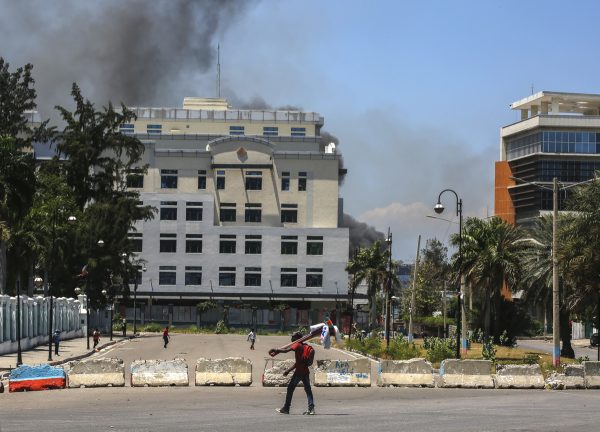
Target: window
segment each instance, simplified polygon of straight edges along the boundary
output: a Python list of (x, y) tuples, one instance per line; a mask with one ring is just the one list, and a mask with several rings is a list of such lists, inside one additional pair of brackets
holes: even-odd
[(186, 202), (186, 221), (202, 221), (203, 213), (203, 207), (202, 209), (203, 203), (201, 202)]
[(176, 285), (176, 266), (159, 266), (159, 285)]
[(147, 127), (147, 133), (150, 135), (160, 135), (162, 131), (162, 125), (158, 124), (148, 124)]
[(298, 191), (306, 191), (307, 181), (307, 173), (305, 172), (299, 172), (298, 175)]
[(223, 170), (218, 170), (217, 173), (217, 189), (220, 190), (224, 190), (225, 188), (225, 171)]
[(236, 220), (236, 204), (234, 203), (221, 203), (220, 208), (220, 221), (223, 222), (235, 222)]
[(281, 190), (284, 191), (289, 191), (290, 185), (290, 173), (288, 172), (282, 172), (281, 181)]
[(281, 204), (282, 209), (281, 210), (281, 223), (297, 223), (297, 204)]
[(186, 253), (202, 253), (202, 234), (186, 234)]
[(281, 254), (286, 255), (297, 255), (297, 236), (282, 236), (281, 239)]
[(219, 267), (219, 285), (222, 286), (235, 286), (235, 267)]
[(229, 130), (229, 134), (232, 135), (244, 135), (244, 126), (230, 126)]
[(261, 221), (262, 213), (261, 204), (245, 203), (245, 222), (250, 223), (260, 223)]
[(306, 287), (322, 287), (323, 277), (322, 272), (323, 272), (322, 268), (306, 268)]
[(248, 287), (254, 287), (261, 286), (261, 267), (246, 267), (245, 270), (244, 285)]
[(236, 235), (220, 235), (220, 245), (219, 252), (225, 254), (235, 254), (236, 252)]
[(263, 127), (263, 135), (266, 136), (278, 136), (278, 127)]
[(160, 216), (160, 220), (177, 220), (177, 201), (161, 201)]
[(204, 190), (205, 188), (206, 190), (206, 170), (198, 170), (198, 189)]
[(185, 266), (185, 286), (192, 285), (202, 285), (202, 266)]
[(246, 171), (245, 186), (247, 190), (262, 190), (262, 171)]
[(121, 134), (129, 135), (133, 135), (134, 133), (134, 125), (132, 124), (121, 124), (119, 129)]
[(261, 254), (262, 244), (262, 235), (245, 235), (245, 254)]
[(323, 255), (323, 236), (307, 236), (307, 242), (306, 255)]
[(166, 169), (161, 169), (161, 188), (168, 189), (177, 189), (177, 178), (178, 170)]
[(291, 136), (302, 137), (304, 137), (306, 134), (306, 128), (304, 127), (292, 127), (291, 130)]
[(281, 271), (280, 287), (297, 287), (297, 269), (293, 268), (282, 268)]
[(142, 252), (143, 246), (143, 234), (141, 233), (128, 233), (129, 247), (130, 245), (131, 252)]
[(144, 178), (143, 171), (139, 169), (132, 169), (134, 170), (130, 170), (128, 174), (126, 179), (128, 188), (143, 188), (144, 186)]
[(176, 234), (160, 234), (160, 252), (163, 253), (176, 253)]

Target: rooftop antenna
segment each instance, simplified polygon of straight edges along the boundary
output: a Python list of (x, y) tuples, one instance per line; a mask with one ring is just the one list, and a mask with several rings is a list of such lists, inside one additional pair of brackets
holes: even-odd
[(217, 77), (216, 90), (217, 98), (220, 98), (221, 94), (220, 96), (220, 44), (218, 44), (217, 59)]

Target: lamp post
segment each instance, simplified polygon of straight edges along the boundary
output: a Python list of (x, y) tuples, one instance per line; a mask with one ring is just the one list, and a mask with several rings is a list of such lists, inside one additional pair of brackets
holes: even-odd
[(415, 307), (416, 299), (416, 282), (417, 278), (418, 268), (420, 249), (421, 235), (419, 235), (418, 238), (416, 257), (413, 276), (412, 285), (411, 298), (409, 310), (409, 316), (408, 339), (409, 342), (413, 342), (413, 311)]
[(85, 305), (86, 309), (86, 344), (88, 350), (90, 349), (89, 326), (89, 297), (86, 291), (79, 287), (76, 287), (74, 291), (78, 296), (83, 293), (84, 295), (85, 293), (86, 303)]
[[(101, 290), (102, 295), (106, 297), (108, 303), (108, 307), (110, 311), (109, 333), (111, 342), (113, 339), (113, 314), (112, 295), (105, 289)], [(112, 292), (112, 285), (110, 289)], [(111, 279), (111, 285), (112, 283), (112, 277)]]
[(388, 235), (386, 239), (386, 243), (388, 244), (388, 249), (389, 257), (388, 268), (387, 287), (385, 297), (386, 312), (385, 323), (385, 327), (386, 347), (389, 347), (390, 335), (390, 301), (392, 282), (392, 234), (389, 227), (388, 229)]
[[(353, 274), (351, 291), (350, 292), (350, 311), (351, 315), (350, 316), (349, 339), (352, 339), (352, 334), (354, 322), (354, 299), (356, 288), (356, 270), (354, 270)], [(358, 256), (358, 249), (354, 249), (353, 260), (355, 264)]]
[(21, 334), (21, 309), (20, 286), (20, 278), (17, 278), (16, 284), (17, 316), (16, 324), (17, 326), (17, 367), (23, 364), (22, 359), (21, 339), (22, 335)]
[(444, 211), (444, 207), (441, 203), (441, 197), (445, 192), (449, 192), (453, 193), (456, 199), (456, 213), (459, 218), (459, 248), (458, 253), (460, 289), (457, 299), (457, 312), (456, 316), (457, 322), (457, 338), (456, 357), (460, 359), (461, 357), (461, 346), (463, 355), (467, 355), (467, 339), (466, 316), (463, 299), (464, 293), (464, 278), (462, 274), (462, 227), (463, 221), (462, 200), (454, 190), (450, 189), (445, 189), (439, 193), (437, 203), (434, 207), (434, 211), (438, 214), (440, 214)]

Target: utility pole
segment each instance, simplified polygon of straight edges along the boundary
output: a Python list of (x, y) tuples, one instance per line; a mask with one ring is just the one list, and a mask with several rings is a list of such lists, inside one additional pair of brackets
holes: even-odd
[(555, 176), (553, 179), (553, 222), (552, 245), (552, 268), (553, 284), (552, 291), (553, 313), (553, 345), (552, 358), (554, 367), (558, 367), (560, 363), (560, 340), (559, 315), (560, 311), (559, 306), (559, 277), (558, 270), (557, 247), (557, 231), (558, 209), (558, 180)]
[(417, 247), (416, 260), (414, 266), (414, 272), (412, 284), (412, 289), (410, 306), (409, 311), (409, 320), (408, 337), (408, 341), (411, 342), (413, 341), (413, 312), (415, 307), (416, 287), (416, 282), (418, 271), (419, 256), (420, 252), (420, 247), (421, 235), (418, 235), (418, 242)]

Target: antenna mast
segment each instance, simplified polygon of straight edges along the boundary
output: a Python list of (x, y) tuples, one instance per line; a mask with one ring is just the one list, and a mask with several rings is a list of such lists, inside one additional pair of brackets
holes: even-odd
[(218, 44), (217, 59), (217, 75), (216, 92), (217, 98), (220, 98), (220, 44)]

